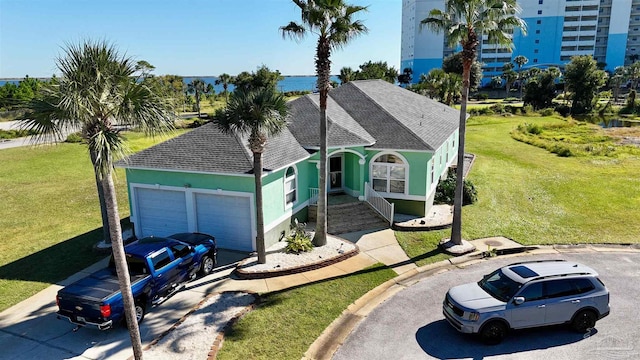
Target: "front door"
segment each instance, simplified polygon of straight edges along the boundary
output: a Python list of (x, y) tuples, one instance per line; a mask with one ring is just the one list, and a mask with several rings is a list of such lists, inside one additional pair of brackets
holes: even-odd
[(327, 182), (329, 191), (340, 191), (343, 187), (343, 173), (342, 166), (343, 162), (342, 159), (342, 155), (338, 155), (330, 157), (329, 162), (329, 178)]

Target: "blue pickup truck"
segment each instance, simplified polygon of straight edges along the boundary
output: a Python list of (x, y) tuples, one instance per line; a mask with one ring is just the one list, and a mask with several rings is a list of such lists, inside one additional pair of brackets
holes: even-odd
[[(136, 316), (139, 323), (143, 320), (147, 308), (160, 303), (182, 288), (186, 282), (194, 278), (199, 274), (203, 276), (211, 273), (216, 263), (217, 248), (214, 237), (199, 233), (182, 233), (172, 235), (166, 238), (156, 237), (143, 238), (124, 247), (131, 280), (131, 287), (135, 303)], [(124, 307), (112, 256), (107, 268), (100, 270), (65, 287), (58, 292), (56, 299), (59, 310), (58, 317), (80, 326), (94, 326), (101, 330), (105, 330), (124, 319)]]

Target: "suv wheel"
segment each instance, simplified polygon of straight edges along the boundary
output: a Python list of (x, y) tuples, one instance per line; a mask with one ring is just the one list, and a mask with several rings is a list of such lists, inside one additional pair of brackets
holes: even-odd
[(203, 255), (201, 267), (199, 271), (200, 275), (203, 276), (209, 275), (213, 270), (215, 266), (215, 259), (208, 255), (205, 255), (204, 257)]
[(580, 310), (574, 317), (571, 324), (573, 329), (578, 332), (583, 333), (595, 327), (595, 325), (597, 318), (596, 314), (592, 311), (588, 310)]
[(499, 344), (503, 340), (506, 335), (507, 331), (507, 326), (503, 322), (497, 321), (491, 321), (483, 326), (480, 332), (481, 339), (485, 344), (490, 345), (494, 345)]

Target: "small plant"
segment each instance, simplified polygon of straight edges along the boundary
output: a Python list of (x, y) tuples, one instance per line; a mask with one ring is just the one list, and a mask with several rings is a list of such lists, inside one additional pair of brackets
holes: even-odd
[(66, 139), (65, 142), (70, 143), (82, 143), (83, 141), (83, 139), (80, 133), (81, 132), (76, 132), (69, 134)]
[(489, 245), (487, 245), (487, 250), (484, 254), (484, 257), (495, 257), (499, 254), (497, 254), (497, 249), (495, 248), (493, 248)]
[(296, 218), (291, 226), (292, 233), (286, 238), (287, 244), (285, 248), (285, 253), (293, 253), (298, 254), (302, 252), (307, 252), (312, 250), (313, 246), (310, 234), (306, 232), (305, 228), (306, 224), (304, 223), (300, 223)]
[(540, 111), (540, 115), (543, 116), (547, 117), (548, 116), (552, 116), (554, 114), (555, 110), (552, 108), (545, 108)]
[[(452, 205), (455, 197), (456, 175), (454, 170), (450, 169), (446, 179), (439, 182), (437, 186), (434, 201), (437, 204), (447, 204)], [(471, 181), (465, 179), (463, 183), (463, 205), (467, 205), (475, 203), (477, 200), (477, 190)]]

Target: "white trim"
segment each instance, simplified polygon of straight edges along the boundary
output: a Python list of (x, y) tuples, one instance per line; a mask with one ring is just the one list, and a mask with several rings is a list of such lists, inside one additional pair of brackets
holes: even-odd
[[(194, 199), (196, 194), (208, 194), (241, 197), (247, 197), (249, 200), (250, 210), (251, 232), (252, 238), (251, 242), (254, 250), (256, 247), (256, 237), (257, 233), (256, 226), (256, 215), (254, 194), (250, 193), (234, 191), (228, 191), (220, 189), (215, 189), (189, 188), (156, 184), (130, 183), (131, 211), (131, 221), (135, 224), (139, 224), (139, 213), (136, 189), (141, 188), (183, 192), (186, 200), (186, 206), (188, 226), (188, 231), (193, 232), (197, 231), (197, 220), (196, 207)], [(140, 226), (134, 226), (136, 236), (141, 237)]]
[[(295, 164), (288, 167), (284, 170), (283, 178), (282, 176), (283, 184), (283, 204), (285, 210), (293, 207), (297, 203), (299, 199), (298, 176), (298, 170)], [(289, 168), (293, 168), (294, 173), (292, 177), (294, 182), (294, 201), (290, 204), (287, 203), (287, 195), (286, 184), (288, 180), (286, 173)]]
[(263, 173), (271, 174), (281, 170), (284, 169), (285, 169), (291, 166), (294, 166), (305, 160), (309, 159), (312, 155), (310, 153), (309, 155), (305, 157), (294, 162), (288, 164), (284, 166), (270, 170), (266, 172), (263, 171)]
[(426, 201), (427, 197), (426, 196), (414, 195), (406, 195), (395, 193), (388, 193), (378, 192), (380, 195), (387, 199), (411, 200), (424, 201)]
[[(333, 151), (332, 153), (328, 153), (328, 157), (330, 157), (338, 153), (349, 153), (354, 154), (361, 158), (361, 159), (366, 160), (366, 155), (360, 153), (351, 149), (347, 149), (343, 148)], [(318, 161), (320, 160), (315, 160)]]
[[(375, 141), (370, 143), (356, 144), (346, 144), (342, 145), (339, 147), (327, 147), (327, 152), (331, 149), (337, 149), (349, 147), (367, 147), (375, 145)], [(304, 147), (304, 149), (313, 150), (318, 150), (321, 148), (318, 146), (306, 146), (308, 147)]]
[(151, 171), (170, 172), (179, 173), (194, 174), (217, 175), (224, 176), (247, 177), (254, 177), (254, 175), (252, 174), (225, 173), (211, 172), (200, 171), (190, 170), (179, 170), (173, 169), (155, 168), (135, 167), (131, 167), (117, 166), (115, 167), (123, 168), (129, 170), (140, 170)]
[(351, 189), (347, 187), (344, 187), (343, 190), (345, 193), (351, 196), (356, 198), (360, 198), (361, 196), (361, 195), (360, 191), (358, 191)]
[[(401, 154), (397, 152), (393, 151), (385, 151), (374, 154), (371, 158), (369, 162), (369, 181), (373, 190), (373, 166), (375, 162), (374, 160), (384, 155), (388, 155), (388, 154), (396, 156), (400, 158), (403, 162), (405, 169), (405, 188), (403, 193), (392, 193), (377, 191), (377, 192), (386, 196), (386, 194), (401, 194), (408, 195), (409, 189), (410, 165), (406, 158)], [(387, 181), (389, 184), (390, 180), (388, 177)], [(386, 164), (384, 163), (378, 163), (381, 164)], [(390, 186), (390, 184), (387, 185)]]
[[(327, 192), (344, 190), (345, 184), (345, 169), (344, 152), (337, 152), (339, 153), (327, 157), (328, 159), (327, 174), (328, 178), (327, 185)], [(341, 182), (338, 189), (331, 189), (331, 185), (330, 178), (331, 172), (330, 168), (331, 164), (331, 158), (339, 158), (341, 167), (340, 172), (340, 178)]]
[(372, 152), (377, 151), (378, 153), (372, 154), (368, 154), (369, 156), (374, 155), (374, 156), (378, 154), (379, 153), (386, 152), (398, 152), (402, 151), (403, 152), (424, 153), (433, 153), (436, 151), (434, 150), (425, 150), (405, 149), (399, 149), (395, 148), (391, 149), (381, 148), (366, 148), (365, 150), (368, 152)]

